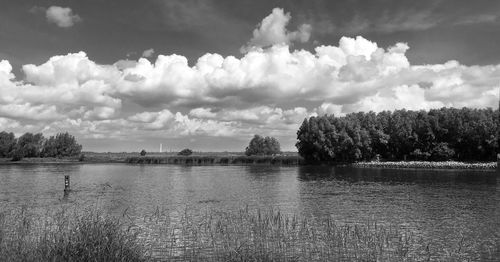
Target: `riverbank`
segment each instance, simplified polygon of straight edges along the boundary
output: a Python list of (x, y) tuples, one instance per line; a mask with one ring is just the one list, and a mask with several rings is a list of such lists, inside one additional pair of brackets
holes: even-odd
[(470, 163), (453, 161), (441, 161), (437, 162), (427, 161), (373, 161), (371, 162), (359, 162), (351, 164), (355, 167), (370, 168), (412, 168), (435, 169), (496, 169), (498, 165), (497, 162), (474, 163)]
[(13, 164), (57, 164), (74, 163), (78, 163), (82, 161), (79, 161), (78, 157), (64, 158), (57, 158), (51, 157), (43, 158), (37, 157), (39, 158), (24, 158), (18, 161), (12, 161), (11, 158), (0, 158), (0, 164), (8, 164), (6, 165)]
[(43, 157), (23, 158), (18, 161), (12, 161), (11, 158), (0, 158), (0, 164), (47, 164), (84, 163), (124, 163), (127, 158), (139, 155), (139, 153), (113, 152), (102, 153), (90, 152), (85, 152), (80, 155), (72, 157), (61, 157), (57, 158), (53, 157)]
[(277, 165), (290, 166), (313, 165), (341, 165), (365, 168), (399, 168), (444, 169), (495, 169), (499, 166), (497, 162), (478, 162), (472, 163), (453, 161), (442, 161), (438, 162), (426, 161), (380, 161), (349, 163), (308, 163), (301, 157), (293, 154), (272, 156), (248, 156), (241, 154), (210, 153), (188, 156), (181, 156), (174, 154), (155, 154), (144, 156), (138, 156), (138, 153), (99, 153), (87, 152), (81, 157), (49, 158), (24, 158), (19, 161), (13, 161), (9, 158), (0, 158), (0, 164), (60, 164), (93, 163), (117, 163), (140, 164), (163, 164), (186, 165)]

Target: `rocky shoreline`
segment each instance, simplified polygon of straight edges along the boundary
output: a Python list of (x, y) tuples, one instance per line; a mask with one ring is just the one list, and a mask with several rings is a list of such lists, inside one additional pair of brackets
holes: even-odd
[(352, 166), (359, 167), (364, 167), (371, 168), (375, 167), (386, 168), (414, 168), (437, 169), (497, 169), (497, 162), (478, 162), (472, 163), (453, 161), (441, 161), (437, 162), (427, 161), (373, 161), (371, 162), (360, 162), (352, 164)]

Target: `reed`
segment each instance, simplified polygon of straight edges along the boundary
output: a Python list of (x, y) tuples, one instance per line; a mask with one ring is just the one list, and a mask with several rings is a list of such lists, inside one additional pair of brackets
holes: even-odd
[(170, 259), (182, 261), (401, 261), (409, 257), (412, 240), (411, 234), (402, 232), (391, 226), (382, 226), (372, 222), (361, 224), (342, 225), (330, 218), (320, 222), (288, 215), (272, 210), (250, 212), (247, 208), (234, 212), (222, 212), (208, 211), (200, 217), (187, 214), (174, 224), (166, 221), (161, 222), (159, 226), (165, 237), (158, 238), (159, 242), (153, 243), (151, 247), (158, 254), (167, 254)]
[(304, 163), (303, 159), (298, 156), (135, 156), (131, 157), (127, 157), (125, 160), (126, 163), (137, 164), (172, 164), (195, 165), (255, 165), (259, 164), (266, 165), (299, 165)]
[(278, 210), (255, 210), (251, 211), (247, 208), (228, 212), (210, 209), (204, 210), (175, 212), (158, 209), (137, 219), (132, 219), (124, 212), (120, 218), (105, 215), (94, 208), (88, 208), (82, 211), (61, 209), (41, 215), (24, 208), (20, 208), (9, 211), (0, 211), (0, 261), (203, 261), (426, 261), (430, 260), (449, 261), (493, 261), (500, 253), (498, 247), (499, 242), (481, 243), (481, 248), (486, 249), (480, 257), (470, 250), (478, 246), (472, 246), (463, 239), (457, 240), (456, 248), (439, 254), (432, 250), (430, 243), (423, 242), (409, 230), (400, 228), (394, 225), (382, 225), (372, 221), (355, 224), (340, 223), (331, 218), (319, 219), (284, 214)]
[(101, 212), (91, 208), (81, 211), (61, 209), (41, 215), (25, 207), (11, 210), (0, 212), (0, 261), (146, 261), (147, 257), (144, 248), (139, 242), (137, 237), (138, 233), (122, 227), (120, 221), (105, 215)]

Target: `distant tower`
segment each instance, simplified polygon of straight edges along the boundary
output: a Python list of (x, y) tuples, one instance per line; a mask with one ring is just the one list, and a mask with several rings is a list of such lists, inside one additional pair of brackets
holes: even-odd
[(160, 143), (160, 148), (159, 152), (162, 153), (162, 143)]

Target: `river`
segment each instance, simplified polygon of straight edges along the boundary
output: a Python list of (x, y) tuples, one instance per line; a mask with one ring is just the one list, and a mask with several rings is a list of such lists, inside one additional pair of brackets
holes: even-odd
[[(331, 217), (343, 223), (362, 223), (369, 221), (396, 225), (410, 230), (436, 246), (441, 247), (462, 238), (472, 241), (497, 241), (500, 236), (500, 186), (497, 182), (497, 171), (389, 169), (353, 168), (348, 167), (244, 166), (196, 166), (105, 164), (82, 164), (0, 165), (0, 208), (26, 206), (41, 209), (48, 209), (67, 203), (77, 205), (97, 203), (110, 214), (137, 217), (159, 209), (178, 214), (180, 210), (201, 210), (207, 208), (227, 211), (240, 209), (247, 206), (251, 209), (277, 209), (285, 213), (314, 218)], [(70, 175), (72, 192), (64, 196), (64, 175)]]

